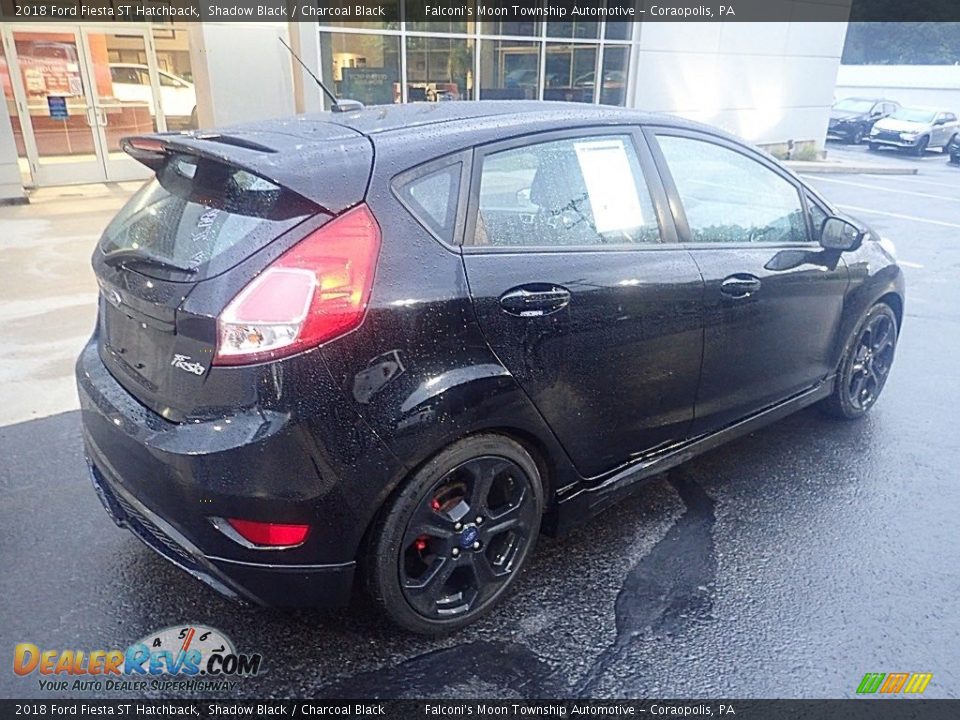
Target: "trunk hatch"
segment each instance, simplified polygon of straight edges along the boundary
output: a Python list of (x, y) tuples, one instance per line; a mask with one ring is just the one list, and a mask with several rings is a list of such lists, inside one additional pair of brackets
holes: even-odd
[[(130, 152), (156, 171), (156, 176), (138, 191), (108, 225), (94, 254), (93, 263), (100, 287), (98, 338), (100, 355), (111, 374), (140, 402), (169, 420), (180, 421), (193, 417), (219, 414), (257, 402), (250, 370), (212, 367), (217, 339), (216, 317), (243, 285), (230, 270), (246, 262), (258, 262), (253, 256), (281, 236), (298, 238), (298, 228), (305, 223), (312, 227), (362, 199), (369, 173), (362, 170), (364, 152), (371, 161), (369, 141), (353, 132), (358, 142), (315, 143), (302, 150), (296, 159), (265, 144), (264, 132), (258, 135), (257, 151), (246, 142), (241, 145), (195, 139), (171, 141), (161, 135), (162, 152)], [(349, 143), (354, 145), (352, 179), (345, 182), (339, 161)], [(185, 302), (201, 284), (223, 284), (213, 292), (199, 293), (204, 302)], [(317, 162), (309, 176), (302, 164), (305, 155)], [(312, 198), (277, 181), (285, 176)], [(333, 163), (322, 162), (324, 146)], [(298, 169), (287, 173), (283, 167), (292, 162)], [(280, 145), (289, 145), (289, 136), (283, 136)]]

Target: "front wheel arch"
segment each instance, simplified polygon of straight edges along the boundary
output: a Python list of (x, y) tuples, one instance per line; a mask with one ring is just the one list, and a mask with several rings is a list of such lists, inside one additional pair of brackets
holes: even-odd
[[(855, 324), (844, 347), (836, 373), (831, 393), (818, 404), (819, 409), (829, 416), (845, 420), (855, 420), (864, 416), (877, 400), (885, 385), (894, 360), (901, 328), (897, 312), (891, 304), (881, 299), (871, 305)], [(876, 329), (885, 319), (888, 323), (885, 332), (880, 334), (880, 341), (874, 344)], [(877, 365), (879, 358), (884, 359)], [(875, 389), (870, 390), (871, 383)]]
[(902, 298), (896, 293), (890, 292), (877, 299), (873, 305), (881, 303), (888, 305), (893, 311), (896, 317), (897, 322), (898, 332), (902, 330), (904, 308)]

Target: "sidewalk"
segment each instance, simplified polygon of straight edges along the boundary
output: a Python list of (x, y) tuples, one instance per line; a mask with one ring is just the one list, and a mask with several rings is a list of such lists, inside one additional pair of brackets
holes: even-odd
[(832, 159), (828, 156), (826, 160), (808, 161), (792, 160), (784, 161), (784, 165), (799, 174), (863, 174), (886, 175), (916, 175), (919, 168), (886, 163), (841, 159)]
[(5, 351), (0, 362), (0, 385), (5, 389), (5, 402), (0, 405), (0, 426), (70, 410), (77, 407), (72, 368), (77, 355), (93, 329), (96, 313), (97, 286), (90, 264), (90, 257), (103, 228), (141, 183), (122, 183), (49, 188), (32, 192), (29, 205), (0, 207), (0, 265), (6, 272), (0, 291), (0, 322), (5, 332)]

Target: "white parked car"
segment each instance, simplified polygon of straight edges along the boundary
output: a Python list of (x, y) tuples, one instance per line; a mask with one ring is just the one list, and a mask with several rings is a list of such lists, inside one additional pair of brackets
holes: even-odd
[(876, 122), (868, 135), (869, 150), (875, 151), (884, 145), (911, 150), (919, 156), (923, 156), (927, 149), (947, 148), (960, 129), (960, 123), (955, 113), (933, 108), (903, 107), (898, 109), (889, 116)]
[[(196, 127), (196, 92), (193, 84), (186, 80), (163, 70), (158, 70), (162, 109), (169, 125)], [(138, 64), (110, 63), (110, 69), (114, 95), (120, 102), (131, 102), (148, 104), (152, 116), (156, 115), (147, 66)]]

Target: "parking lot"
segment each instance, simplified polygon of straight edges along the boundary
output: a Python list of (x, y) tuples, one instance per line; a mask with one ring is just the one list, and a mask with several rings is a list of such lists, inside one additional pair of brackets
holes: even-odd
[[(907, 278), (906, 316), (894, 371), (879, 404), (865, 420), (854, 425), (831, 421), (812, 408), (708, 454), (646, 485), (637, 495), (565, 538), (542, 540), (531, 567), (507, 602), (478, 624), (448, 639), (428, 640), (400, 634), (361, 605), (337, 611), (282, 611), (237, 607), (159, 558), (108, 519), (88, 484), (76, 411), (57, 412), (72, 346), (57, 335), (88, 332), (92, 292), (87, 268), (78, 269), (76, 297), (63, 308), (49, 308), (39, 322), (54, 360), (45, 371), (52, 379), (35, 392), (36, 413), (8, 411), (0, 435), (0, 620), (7, 654), (18, 641), (56, 649), (122, 648), (153, 630), (192, 621), (220, 629), (243, 651), (263, 654), (263, 673), (242, 681), (232, 695), (255, 697), (825, 697), (852, 696), (865, 672), (932, 672), (926, 697), (960, 697), (960, 469), (960, 171), (935, 152), (922, 159), (830, 145), (830, 156), (919, 167), (916, 175), (818, 175), (808, 178), (824, 195), (895, 241)], [(55, 257), (57, 240), (48, 238), (62, 218), (31, 224), (29, 210), (0, 209), (23, 258)], [(2, 697), (43, 697), (35, 677), (16, 678), (7, 667), (0, 675)], [(24, 388), (22, 377), (50, 359), (14, 355), (1, 375), (9, 387)], [(109, 197), (101, 214), (60, 234), (95, 238), (95, 222), (108, 218)]]

